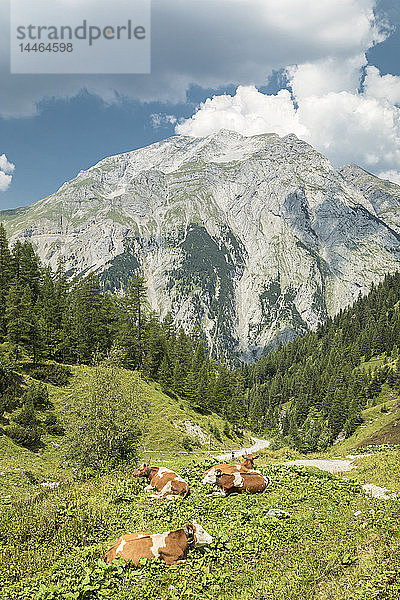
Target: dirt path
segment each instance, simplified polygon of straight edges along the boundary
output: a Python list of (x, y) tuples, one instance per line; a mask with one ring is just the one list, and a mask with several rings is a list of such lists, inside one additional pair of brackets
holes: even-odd
[[(324, 459), (296, 460), (284, 463), (290, 465), (296, 465), (310, 467), (316, 467), (322, 470), (327, 471), (333, 474), (336, 473), (348, 471), (354, 468), (353, 461), (358, 456), (354, 455), (348, 455), (349, 460), (341, 459), (330, 459), (326, 460)], [(375, 498), (386, 500), (396, 498), (398, 494), (393, 494), (385, 488), (372, 484), (363, 484), (362, 487), (366, 494), (370, 495)]]
[(290, 465), (296, 465), (303, 466), (316, 467), (322, 470), (327, 471), (333, 474), (339, 472), (350, 471), (353, 467), (352, 460), (336, 459), (312, 459), (308, 460), (306, 459), (304, 460), (296, 460), (284, 463)]
[(228, 460), (234, 458), (238, 458), (247, 453), (254, 453), (266, 448), (270, 445), (271, 441), (256, 438), (252, 437), (254, 443), (251, 447), (243, 448), (239, 450), (232, 452), (225, 453), (218, 455), (214, 457), (218, 460)]

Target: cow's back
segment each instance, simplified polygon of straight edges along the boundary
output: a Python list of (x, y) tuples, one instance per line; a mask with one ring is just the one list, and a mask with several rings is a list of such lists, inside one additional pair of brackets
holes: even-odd
[(224, 490), (227, 495), (237, 493), (241, 493), (246, 491), (250, 493), (256, 493), (264, 491), (270, 481), (268, 477), (264, 477), (261, 473), (253, 472), (239, 472), (235, 474), (223, 474), (219, 479), (219, 486)]
[(160, 468), (156, 475), (151, 479), (150, 484), (159, 492), (163, 495), (171, 494), (174, 495), (182, 495), (187, 496), (189, 493), (189, 486), (185, 480), (184, 480), (174, 472), (170, 470)]
[(242, 473), (243, 483), (243, 489), (251, 493), (255, 493), (264, 491), (269, 483), (269, 479), (257, 473)]
[(151, 536), (151, 533), (141, 532), (135, 533), (129, 533), (122, 536), (115, 542), (111, 548), (109, 548), (105, 554), (104, 558), (106, 562), (110, 563), (117, 557), (115, 556), (120, 556), (126, 560), (133, 560), (130, 558), (124, 558), (130, 543), (136, 541), (141, 541)]
[[(106, 562), (112, 562), (116, 556), (123, 558), (126, 562), (131, 561), (135, 564), (139, 564), (141, 558), (150, 559), (157, 558), (161, 558), (169, 565), (173, 564), (186, 556), (188, 545), (185, 534), (183, 530), (167, 532), (159, 534), (146, 535), (145, 537), (139, 537), (143, 534), (128, 534), (120, 538), (121, 542), (117, 548), (117, 541), (111, 550), (106, 553)], [(123, 539), (135, 535), (139, 536), (135, 538)]]

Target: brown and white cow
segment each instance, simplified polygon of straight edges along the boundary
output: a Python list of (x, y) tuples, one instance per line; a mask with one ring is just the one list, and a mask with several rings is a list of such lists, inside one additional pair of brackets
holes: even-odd
[(146, 462), (134, 471), (133, 476), (136, 477), (147, 477), (149, 481), (149, 485), (144, 489), (155, 489), (161, 498), (168, 498), (180, 495), (187, 497), (190, 492), (189, 486), (186, 481), (179, 476), (173, 471), (164, 467), (151, 467)]
[(250, 493), (256, 493), (264, 491), (270, 482), (270, 478), (258, 472), (236, 473), (227, 474), (222, 472), (219, 468), (214, 474), (209, 474), (203, 479), (203, 483), (216, 484), (220, 490), (225, 496), (234, 493), (241, 493), (246, 491)]
[(158, 534), (147, 534), (139, 533), (122, 535), (106, 553), (104, 559), (109, 563), (113, 561), (116, 556), (121, 557), (126, 561), (131, 561), (138, 565), (141, 558), (160, 558), (164, 560), (167, 565), (178, 564), (184, 562), (189, 548), (202, 546), (213, 543), (213, 538), (197, 523), (193, 522), (178, 530), (165, 532)]
[(204, 483), (209, 483), (207, 476), (209, 473), (212, 477), (216, 472), (217, 470), (221, 470), (221, 472), (227, 474), (240, 472), (250, 472), (259, 473), (259, 471), (254, 470), (254, 461), (259, 457), (251, 454), (247, 455), (242, 455), (243, 461), (240, 465), (221, 464), (213, 466), (209, 470), (205, 472), (205, 478), (201, 481)]

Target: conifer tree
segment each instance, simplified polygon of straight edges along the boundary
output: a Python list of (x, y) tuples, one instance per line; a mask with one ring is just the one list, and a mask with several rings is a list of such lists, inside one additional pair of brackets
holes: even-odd
[(23, 289), (20, 283), (14, 282), (10, 287), (7, 297), (6, 319), (7, 323), (7, 340), (13, 344), (15, 348), (16, 358), (18, 359), (21, 350), (25, 349), (35, 362), (40, 355), (41, 343), (39, 330), (36, 313), (34, 308), (31, 289), (27, 284)]
[(0, 342), (4, 340), (6, 333), (6, 299), (12, 278), (12, 270), (11, 255), (6, 234), (5, 229), (2, 223), (0, 223)]
[(71, 343), (73, 347), (76, 359), (80, 363), (84, 362), (90, 363), (95, 354), (99, 352), (105, 355), (111, 346), (111, 342), (109, 334), (109, 309), (105, 307), (105, 303), (97, 277), (93, 273), (75, 282), (71, 296)]
[(119, 303), (121, 314), (121, 318), (119, 326), (119, 343), (126, 348), (127, 355), (126, 362), (127, 366), (134, 368), (142, 368), (144, 361), (144, 345), (145, 327), (147, 319), (148, 307), (147, 294), (144, 277), (136, 275), (129, 283), (125, 294)]
[(162, 390), (166, 391), (167, 390), (172, 387), (173, 381), (173, 371), (170, 359), (169, 358), (167, 352), (165, 352), (159, 369), (158, 376), (158, 381), (160, 382)]

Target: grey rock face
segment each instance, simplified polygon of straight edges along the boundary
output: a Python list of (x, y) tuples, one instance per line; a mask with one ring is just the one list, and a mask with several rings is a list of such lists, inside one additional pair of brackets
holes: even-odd
[(400, 187), (372, 176), (355, 165), (347, 165), (337, 172), (327, 159), (293, 134), (282, 138), (273, 133), (246, 138), (233, 132), (223, 130), (206, 138), (173, 137), (145, 148), (106, 159), (65, 184), (54, 194), (27, 208), (0, 213), (13, 241), (19, 238), (30, 238), (44, 261), (55, 267), (59, 256), (64, 256), (67, 270), (79, 273), (98, 272), (109, 290), (122, 289), (139, 266), (146, 276), (152, 308), (164, 315), (169, 309), (187, 331), (199, 325), (215, 355), (237, 355), (245, 359), (257, 358), (263, 350), (311, 329), (365, 293), (386, 274), (400, 269)]

